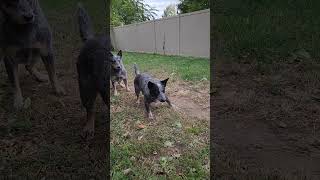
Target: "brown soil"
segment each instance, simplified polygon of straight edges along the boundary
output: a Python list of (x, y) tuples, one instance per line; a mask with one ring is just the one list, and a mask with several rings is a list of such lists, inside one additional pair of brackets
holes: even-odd
[[(256, 64), (222, 63), (216, 63), (215, 68), (216, 72), (215, 76), (212, 105), (213, 121), (211, 129), (214, 135), (212, 139), (214, 148), (217, 152), (215, 168), (215, 175), (218, 177), (228, 176), (228, 174), (239, 174), (256, 175), (260, 177), (263, 175), (271, 177), (272, 174), (280, 174), (279, 177), (286, 177), (291, 180), (294, 177), (301, 177), (305, 176), (316, 179), (320, 178), (320, 134), (318, 133), (320, 129), (320, 102), (311, 97), (319, 97), (319, 72), (315, 69), (319, 67), (300, 62), (295, 64), (285, 64), (281, 63), (266, 67), (262, 71)], [(227, 161), (232, 163), (228, 165), (224, 164)]]
[(203, 91), (197, 91), (184, 84), (180, 84), (174, 87), (174, 92), (170, 93), (170, 98), (174, 106), (175, 105), (176, 106), (178, 111), (183, 113), (191, 117), (194, 117), (199, 119), (203, 119), (208, 121), (210, 120), (210, 116), (209, 95), (209, 91), (208, 87)]

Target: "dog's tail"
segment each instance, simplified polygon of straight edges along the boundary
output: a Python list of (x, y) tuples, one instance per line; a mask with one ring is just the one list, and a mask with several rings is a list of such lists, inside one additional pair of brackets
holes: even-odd
[(80, 32), (80, 36), (83, 42), (87, 41), (89, 39), (94, 37), (94, 33), (93, 28), (90, 17), (89, 16), (85, 9), (83, 7), (82, 3), (79, 2), (78, 5), (78, 9), (77, 13), (78, 17), (78, 21)]
[(139, 70), (136, 64), (134, 64), (134, 69), (135, 75), (136, 75), (140, 74)]

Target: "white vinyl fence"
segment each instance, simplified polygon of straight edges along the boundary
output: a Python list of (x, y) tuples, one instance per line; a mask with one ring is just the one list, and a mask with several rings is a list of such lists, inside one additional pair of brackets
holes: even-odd
[(135, 52), (152, 53), (168, 55), (177, 55), (209, 58), (210, 52), (210, 9), (203, 10), (185, 14), (181, 14), (176, 16), (133, 24), (111, 28), (111, 38), (113, 46), (116, 49), (131, 52)]

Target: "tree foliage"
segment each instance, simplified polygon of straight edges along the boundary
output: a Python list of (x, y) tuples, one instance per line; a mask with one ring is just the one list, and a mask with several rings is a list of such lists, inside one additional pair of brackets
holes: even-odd
[(169, 5), (166, 7), (162, 16), (163, 17), (175, 16), (177, 13), (176, 12), (176, 8), (174, 4), (170, 4), (172, 5)]
[(147, 4), (145, 4), (143, 0), (112, 0), (111, 3), (111, 24), (112, 26), (116, 26), (134, 23), (136, 22), (140, 22), (154, 19), (157, 10), (153, 8)]
[(178, 4), (178, 8), (180, 11), (180, 13), (187, 13), (201, 10), (206, 9), (210, 8), (209, 7), (209, 0), (180, 0), (180, 3)]

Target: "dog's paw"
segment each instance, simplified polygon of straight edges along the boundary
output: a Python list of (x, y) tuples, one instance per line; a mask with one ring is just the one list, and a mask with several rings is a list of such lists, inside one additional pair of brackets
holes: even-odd
[(115, 96), (119, 96), (119, 93), (118, 92), (114, 92), (113, 95)]
[(148, 119), (150, 120), (154, 120), (154, 117), (152, 113), (150, 113), (152, 112), (148, 113)]
[(128, 92), (132, 91), (128, 88), (126, 88), (126, 91)]
[(140, 105), (140, 100), (138, 100), (140, 99), (136, 100), (136, 104), (139, 105)]
[(24, 106), (23, 97), (21, 96), (15, 96), (14, 99), (14, 104), (13, 104), (15, 109), (18, 110), (22, 109)]

